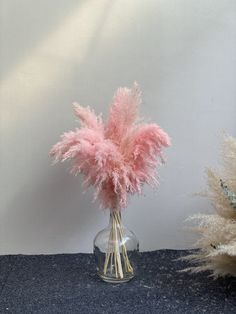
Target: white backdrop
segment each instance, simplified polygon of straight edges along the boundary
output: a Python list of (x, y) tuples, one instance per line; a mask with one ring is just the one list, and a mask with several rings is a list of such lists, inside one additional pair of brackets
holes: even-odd
[(162, 248), (186, 248), (192, 245), (193, 237), (183, 230), (183, 220), (192, 213), (210, 211), (210, 203), (191, 195), (205, 188), (204, 166), (216, 166), (219, 161), (220, 134), (223, 129), (236, 137), (236, 1), (232, 0), (98, 0), (50, 0), (33, 1), (27, 0), (0, 0), (0, 68), (1, 90), (0, 94), (1, 110), (0, 176), (1, 188), (0, 231), (0, 254), (15, 253), (91, 252), (94, 234), (107, 224), (108, 216), (99, 210), (97, 205), (92, 203), (92, 193), (81, 194), (81, 179), (72, 177), (67, 171), (68, 164), (52, 166), (48, 154), (50, 147), (58, 140), (61, 133), (77, 126), (72, 111), (72, 102), (76, 100), (85, 105), (91, 105), (97, 111), (106, 113), (114, 91), (119, 86), (131, 86), (136, 79), (143, 91), (143, 103), (140, 111), (148, 120), (159, 123), (172, 137), (173, 146), (166, 152), (167, 164), (160, 170), (161, 182), (159, 190), (155, 192), (145, 187), (145, 197), (134, 197), (124, 215), (125, 224), (135, 232), (140, 240), (141, 250), (150, 250)]

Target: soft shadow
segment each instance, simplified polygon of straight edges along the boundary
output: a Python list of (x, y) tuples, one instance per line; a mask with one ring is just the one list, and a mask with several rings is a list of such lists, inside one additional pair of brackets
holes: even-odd
[[(87, 195), (83, 194), (81, 184), (81, 178), (77, 177), (73, 177), (65, 171), (64, 167), (55, 166), (49, 176), (43, 172), (41, 177), (34, 180), (34, 182), (26, 184), (12, 199), (7, 206), (7, 211), (1, 222), (4, 229), (4, 235), (6, 240), (4, 242), (7, 246), (8, 253), (25, 253), (29, 254), (50, 253), (55, 253), (84, 251), (88, 251), (87, 245), (88, 239), (94, 236), (96, 232), (94, 225), (97, 224), (97, 215), (101, 215), (98, 210), (93, 210), (96, 206), (92, 201), (91, 192)], [(91, 245), (90, 252), (92, 249), (92, 238)]]
[[(74, 9), (79, 10), (80, 8), (86, 0), (77, 1), (77, 0), (66, 1), (62, 0), (50, 1), (45, 0), (39, 1), (35, 1), (32, 7), (32, 0), (21, 0), (19, 5), (19, 0), (12, 0), (1, 4), (1, 45), (0, 55), (1, 57), (1, 69), (0, 80), (2, 80), (24, 59), (29, 55), (34, 48), (36, 46), (55, 29), (63, 23), (64, 18), (73, 13)], [(7, 58), (2, 59), (4, 54)]]

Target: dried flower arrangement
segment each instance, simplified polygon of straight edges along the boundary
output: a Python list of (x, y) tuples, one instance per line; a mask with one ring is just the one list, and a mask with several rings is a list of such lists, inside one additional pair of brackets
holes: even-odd
[(208, 185), (208, 190), (202, 195), (209, 198), (209, 199), (213, 205), (215, 213), (213, 214), (200, 214), (192, 216), (188, 220), (197, 222), (197, 225), (191, 229), (201, 235), (195, 244), (195, 246), (200, 249), (194, 254), (191, 254), (183, 259), (197, 262), (198, 266), (188, 268), (184, 271), (198, 272), (205, 271), (211, 271), (214, 278), (228, 276), (236, 276), (236, 141), (233, 137), (225, 136), (224, 138), (222, 154), (223, 164), (223, 168), (220, 174), (212, 169), (207, 169)]
[(124, 262), (124, 266), (132, 273), (132, 266), (130, 265), (125, 245), (123, 245), (121, 253), (117, 249), (117, 241), (122, 241), (122, 229), (119, 228), (121, 221), (120, 210), (128, 206), (128, 194), (141, 193), (143, 184), (146, 183), (154, 186), (158, 186), (157, 173), (157, 165), (163, 162), (162, 149), (170, 145), (170, 137), (156, 124), (146, 124), (138, 122), (138, 108), (141, 103), (141, 93), (138, 86), (135, 82), (131, 89), (125, 88), (119, 88), (115, 94), (112, 102), (108, 119), (105, 124), (102, 120), (101, 115), (97, 116), (89, 107), (85, 108), (76, 103), (74, 105), (74, 111), (76, 116), (80, 119), (81, 127), (69, 132), (63, 134), (60, 141), (51, 148), (50, 155), (54, 158), (55, 162), (60, 161), (73, 160), (71, 171), (75, 176), (79, 173), (83, 174), (85, 189), (92, 185), (95, 189), (95, 197), (99, 202), (102, 209), (111, 209), (112, 227), (108, 245), (110, 253), (106, 253), (106, 258), (104, 264), (104, 272), (106, 273), (109, 260), (113, 259), (115, 262), (114, 270), (117, 276), (122, 278), (123, 274), (120, 254)]

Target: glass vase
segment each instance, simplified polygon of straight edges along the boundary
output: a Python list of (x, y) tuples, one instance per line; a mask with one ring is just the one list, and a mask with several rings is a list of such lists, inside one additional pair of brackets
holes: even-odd
[(94, 252), (97, 271), (98, 274), (101, 279), (107, 282), (114, 283), (121, 283), (126, 282), (130, 280), (135, 276), (137, 269), (137, 265), (139, 249), (139, 243), (134, 233), (126, 228), (122, 223), (120, 211), (110, 211), (110, 219), (108, 227), (100, 231), (96, 236), (94, 240)]

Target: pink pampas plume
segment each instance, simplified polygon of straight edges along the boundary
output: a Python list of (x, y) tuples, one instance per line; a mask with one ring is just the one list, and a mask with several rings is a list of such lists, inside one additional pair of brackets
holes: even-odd
[(145, 183), (155, 186), (158, 184), (157, 177), (157, 165), (163, 161), (162, 152), (162, 148), (170, 146), (170, 137), (156, 124), (144, 124), (138, 123), (138, 108), (141, 103), (141, 94), (138, 86), (135, 82), (132, 89), (124, 88), (119, 88), (114, 96), (107, 123), (103, 123), (101, 116), (96, 116), (94, 112), (89, 107), (85, 108), (75, 103), (74, 108), (75, 115), (80, 119), (81, 127), (69, 132), (63, 134), (60, 141), (51, 148), (50, 156), (54, 157), (55, 162), (69, 160), (73, 160), (71, 172), (76, 175), (80, 173), (84, 175), (84, 187), (95, 186), (95, 196), (99, 201), (102, 208), (106, 208), (119, 210), (127, 206), (129, 194), (141, 193), (143, 184)]

